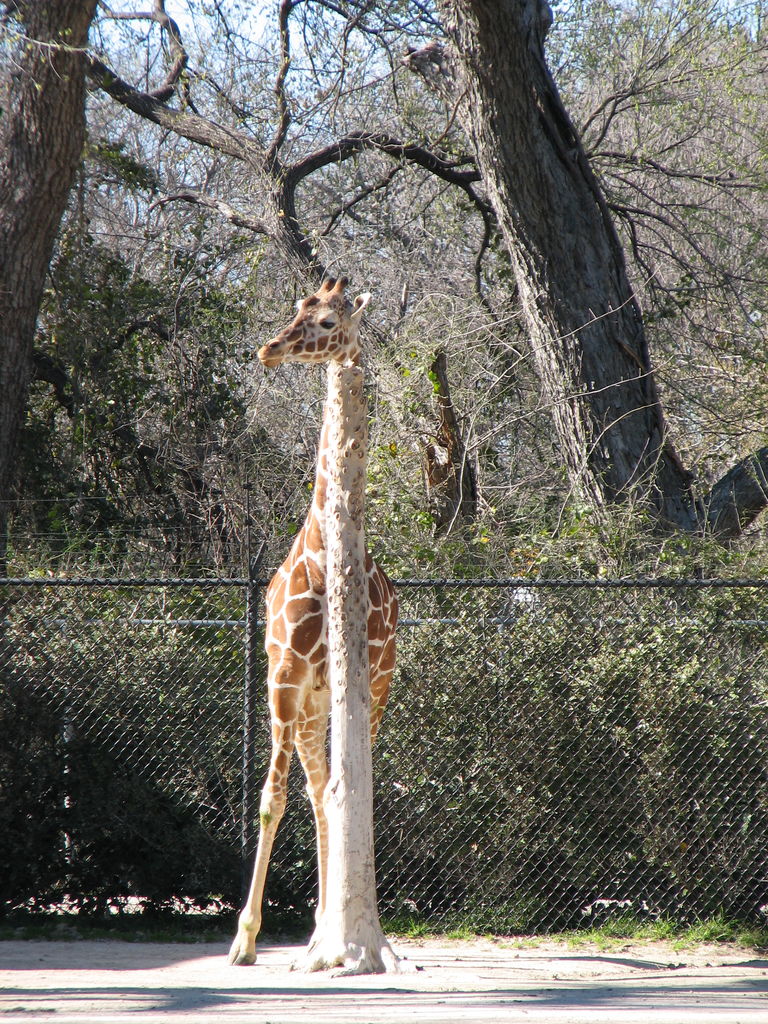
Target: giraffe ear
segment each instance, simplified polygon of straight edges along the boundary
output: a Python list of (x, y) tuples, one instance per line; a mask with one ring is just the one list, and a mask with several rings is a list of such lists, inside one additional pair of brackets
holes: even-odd
[(371, 292), (360, 293), (354, 300), (353, 305), (353, 310), (350, 315), (352, 320), (359, 323), (363, 312), (371, 299)]

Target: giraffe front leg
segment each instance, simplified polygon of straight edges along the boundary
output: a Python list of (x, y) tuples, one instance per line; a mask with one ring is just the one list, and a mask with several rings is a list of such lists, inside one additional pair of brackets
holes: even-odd
[(238, 919), (238, 928), (229, 953), (229, 963), (235, 965), (250, 965), (256, 962), (256, 939), (261, 927), (261, 907), (268, 866), (278, 822), (272, 819), (272, 812), (267, 810), (260, 812), (260, 825), (259, 840), (254, 870), (248, 897)]
[(326, 738), (330, 705), (330, 691), (324, 687), (310, 692), (299, 716), (296, 739), (296, 745), (307, 782), (307, 792), (311, 802), (315, 821), (316, 833), (318, 881), (318, 902), (315, 922), (319, 924), (325, 909), (328, 863), (328, 837), (327, 822), (324, 805), (324, 796), (329, 777), (326, 749)]
[(285, 809), (287, 796), (287, 780), (293, 746), (294, 723), (277, 725), (273, 723), (273, 749), (269, 772), (261, 797), (259, 839), (251, 885), (246, 902), (239, 916), (237, 933), (229, 951), (229, 963), (235, 965), (252, 965), (256, 959), (256, 938), (261, 928), (263, 895), (274, 839)]

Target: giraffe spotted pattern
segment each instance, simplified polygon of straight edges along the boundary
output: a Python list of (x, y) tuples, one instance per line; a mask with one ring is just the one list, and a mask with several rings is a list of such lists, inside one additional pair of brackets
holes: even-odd
[[(255, 943), (261, 924), (261, 906), (272, 844), (286, 805), (288, 773), (294, 748), (298, 752), (305, 774), (316, 825), (319, 893), (317, 915), (319, 921), (325, 907), (327, 873), (328, 835), (323, 799), (329, 776), (326, 741), (330, 702), (327, 638), (328, 634), (325, 528), (329, 431), (326, 414), (320, 440), (312, 505), (287, 557), (271, 581), (266, 593), (266, 649), (268, 660), (268, 695), (272, 740), (271, 759), (261, 798), (259, 840), (250, 892), (239, 918), (238, 931), (229, 954), (231, 964), (253, 964), (256, 958)], [(286, 362), (360, 364), (359, 323), (370, 296), (362, 294), (352, 304), (345, 298), (346, 279), (326, 280), (315, 294), (303, 300), (292, 323), (258, 351), (261, 363), (270, 368)], [(398, 610), (394, 587), (368, 553), (365, 566), (368, 588), (367, 619), (371, 701), (371, 737), (373, 742), (386, 704), (395, 664), (395, 632)]]

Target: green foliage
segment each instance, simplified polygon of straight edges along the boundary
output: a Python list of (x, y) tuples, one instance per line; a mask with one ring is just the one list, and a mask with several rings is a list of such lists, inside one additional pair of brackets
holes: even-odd
[(94, 175), (94, 184), (102, 185), (111, 181), (116, 182), (132, 191), (156, 194), (159, 188), (159, 180), (157, 172), (148, 165), (138, 161), (127, 152), (125, 142), (116, 142), (101, 138), (98, 142), (86, 144), (85, 158), (95, 164), (98, 170)]
[(138, 897), (144, 910), (172, 909), (177, 897), (204, 908), (212, 902), (238, 903), (240, 883), (239, 825), (241, 788), (238, 726), (241, 703), (242, 659), (239, 594), (175, 591), (164, 593), (102, 588), (90, 608), (84, 608), (77, 591), (62, 587), (28, 607), (19, 600), (4, 624), (3, 644), (17, 651), (3, 690), (0, 771), (4, 823), (0, 863), (17, 866), (4, 872), (0, 901), (8, 908), (31, 898), (35, 907), (66, 899), (87, 912), (104, 913), (113, 902)]
[[(224, 498), (229, 477), (237, 473), (222, 462), (221, 452), (234, 446), (249, 447), (244, 425), (246, 406), (239, 366), (230, 362), (233, 335), (241, 333), (246, 312), (240, 302), (210, 279), (217, 253), (177, 262), (172, 275), (151, 279), (134, 271), (124, 257), (87, 235), (74, 231), (62, 237), (42, 311), (38, 339), (38, 382), (33, 385), (27, 422), (21, 438), (15, 532), (20, 541), (26, 531), (41, 538), (30, 553), (33, 560), (51, 556), (63, 564), (74, 559), (118, 563), (132, 556), (135, 534), (158, 548), (179, 552), (178, 560), (211, 561), (204, 549), (213, 547), (214, 558), (232, 557), (230, 515)], [(23, 561), (23, 542), (17, 541), (16, 559)], [(179, 273), (186, 282), (184, 293), (177, 292)]]
[(21, 901), (30, 896), (52, 897), (66, 870), (65, 858), (60, 839), (63, 826), (65, 787), (58, 763), (61, 745), (59, 719), (52, 709), (22, 686), (3, 678), (0, 688), (0, 863), (3, 867), (0, 883), (0, 906), (11, 898)]
[[(768, 742), (763, 711), (768, 691), (762, 660), (766, 629), (764, 591), (717, 589), (492, 589), (458, 593), (448, 588), (411, 594), (402, 615), (411, 622), (417, 594), (418, 622), (402, 632), (398, 676), (376, 757), (381, 786), (377, 816), (387, 867), (380, 870), (382, 899), (389, 914), (413, 913), (414, 920), (491, 931), (527, 932), (592, 926), (603, 912), (686, 923), (716, 915), (757, 922), (765, 899), (760, 863), (768, 831), (768, 795), (763, 772)], [(411, 770), (403, 769), (412, 750), (419, 750)], [(393, 830), (399, 838), (394, 849), (386, 844)]]

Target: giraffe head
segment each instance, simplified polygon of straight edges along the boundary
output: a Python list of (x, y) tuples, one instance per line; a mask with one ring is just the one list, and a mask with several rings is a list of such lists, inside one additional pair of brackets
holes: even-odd
[(369, 293), (358, 295), (352, 303), (345, 296), (347, 278), (325, 280), (316, 293), (298, 303), (298, 312), (292, 323), (259, 350), (258, 358), (265, 367), (275, 367), (285, 362), (326, 363), (333, 360), (342, 363), (358, 364), (361, 352), (358, 336), (362, 314), (371, 297)]

